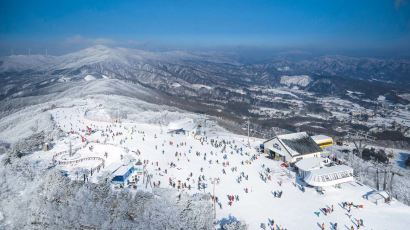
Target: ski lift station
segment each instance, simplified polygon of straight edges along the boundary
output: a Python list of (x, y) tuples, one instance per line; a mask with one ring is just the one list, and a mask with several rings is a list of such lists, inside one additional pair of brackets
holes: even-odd
[(113, 172), (113, 174), (112, 183), (119, 184), (124, 184), (132, 173), (134, 172), (134, 166), (131, 164), (127, 165), (123, 165)]
[(171, 122), (168, 126), (168, 133), (179, 134), (190, 135), (188, 134), (196, 135), (199, 129), (199, 125), (195, 123), (193, 119), (187, 118), (186, 119), (182, 119), (177, 121)]

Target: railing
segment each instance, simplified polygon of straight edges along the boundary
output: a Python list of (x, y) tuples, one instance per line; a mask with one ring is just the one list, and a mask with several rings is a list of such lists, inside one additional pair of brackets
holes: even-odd
[[(90, 157), (86, 157), (78, 159), (72, 160), (58, 160), (57, 157), (62, 155), (64, 154), (68, 154), (68, 151), (61, 151), (63, 152), (56, 153), (53, 157), (53, 162), (54, 164), (63, 165), (67, 165), (81, 163), (81, 162), (94, 160), (95, 161), (100, 161), (100, 164), (93, 168), (91, 168), (91, 171), (95, 171), (95, 170), (99, 171), (100, 169), (105, 167), (105, 161), (103, 158), (99, 157), (92, 156)], [(75, 150), (77, 151), (81, 148), (79, 148)]]
[[(57, 153), (53, 155), (52, 161), (55, 162), (57, 161), (57, 157), (62, 155), (64, 154), (68, 154), (69, 152), (69, 150), (65, 150), (67, 151), (64, 151)], [(81, 149), (82, 148), (76, 148), (71, 151), (74, 152), (74, 153)]]

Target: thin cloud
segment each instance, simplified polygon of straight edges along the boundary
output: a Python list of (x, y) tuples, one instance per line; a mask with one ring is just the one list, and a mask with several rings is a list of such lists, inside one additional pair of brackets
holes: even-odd
[(75, 35), (65, 39), (64, 41), (66, 44), (75, 45), (84, 45), (88, 46), (93, 45), (114, 45), (116, 42), (114, 40), (106, 38), (90, 38), (84, 37), (80, 35)]

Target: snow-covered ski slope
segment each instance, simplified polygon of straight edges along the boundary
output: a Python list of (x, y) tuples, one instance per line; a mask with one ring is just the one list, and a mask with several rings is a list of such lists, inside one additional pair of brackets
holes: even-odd
[[(323, 195), (310, 188), (301, 189), (296, 180), (295, 174), (280, 166), (279, 162), (274, 161), (257, 152), (256, 148), (263, 140), (250, 138), (251, 147), (247, 147), (247, 137), (232, 134), (218, 126), (215, 122), (208, 121), (201, 135), (167, 134), (166, 125), (173, 121), (188, 117), (199, 122), (202, 117), (166, 107), (140, 103), (139, 107), (132, 103), (128, 109), (125, 97), (100, 95), (68, 101), (48, 111), (57, 126), (68, 135), (55, 141), (54, 149), (46, 152), (39, 151), (29, 157), (49, 165), (56, 153), (67, 150), (70, 139), (74, 148), (81, 148), (78, 152), (83, 157), (100, 157), (106, 160), (105, 168), (92, 176), (90, 181), (96, 182), (98, 177), (107, 172), (112, 164), (121, 163), (121, 154), (125, 160), (131, 158), (145, 162), (148, 172), (153, 175), (152, 181), (156, 183), (160, 180), (160, 187), (172, 188), (170, 181), (176, 184), (175, 189), (178, 190), (178, 182), (187, 184), (185, 188), (180, 188), (179, 191), (191, 194), (200, 193), (215, 193), (221, 206), (216, 204), (216, 216), (218, 220), (232, 216), (246, 223), (250, 229), (260, 229), (262, 222), (268, 227), (268, 220), (273, 219), (276, 227), (282, 227), (288, 229), (320, 229), (319, 225), (324, 224), (326, 229), (330, 229), (332, 224), (337, 223), (339, 229), (350, 229), (352, 224), (356, 230), (356, 219), (363, 219), (365, 225), (359, 229), (408, 229), (410, 222), (410, 207), (395, 200), (389, 204), (375, 205), (361, 197), (372, 189), (359, 183), (344, 184), (339, 188), (327, 188)], [(69, 171), (79, 167), (90, 168), (95, 166), (97, 162), (89, 161), (76, 165), (57, 165), (60, 169)], [(352, 202), (356, 205), (363, 205), (363, 208), (352, 208), (350, 214), (341, 206), (342, 202)], [(335, 211), (326, 215), (319, 209), (333, 206)], [(230, 206), (228, 203), (228, 195), (240, 196)], [(274, 191), (283, 191), (281, 198), (274, 198)], [(198, 189), (199, 176), (205, 189)], [(122, 118), (120, 123), (112, 122), (117, 117)], [(116, 104), (123, 105), (118, 112)], [(92, 134), (88, 133), (87, 126), (92, 129)], [(215, 180), (215, 188), (210, 181)], [(82, 137), (87, 141), (83, 142)]]

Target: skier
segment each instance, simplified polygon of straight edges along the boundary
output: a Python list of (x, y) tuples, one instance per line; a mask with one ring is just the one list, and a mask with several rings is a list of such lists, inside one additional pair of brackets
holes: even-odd
[(273, 218), (269, 220), (270, 225), (273, 227), (274, 227), (274, 222)]

